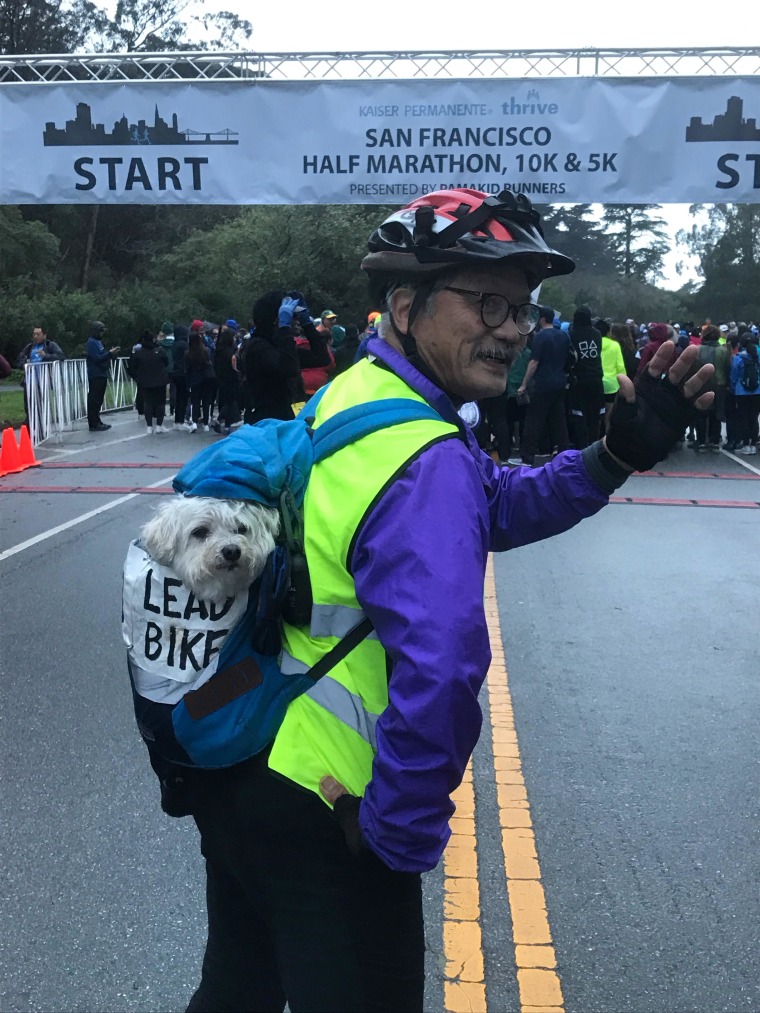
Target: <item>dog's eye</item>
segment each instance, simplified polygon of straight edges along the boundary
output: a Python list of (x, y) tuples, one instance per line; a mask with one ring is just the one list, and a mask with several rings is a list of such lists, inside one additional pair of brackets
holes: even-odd
[(209, 534), (209, 528), (204, 526), (200, 526), (191, 532), (192, 536), (196, 538), (201, 540), (207, 538)]
[(237, 529), (237, 533), (241, 535), (244, 535), (248, 533), (248, 527), (242, 524), (240, 524)]

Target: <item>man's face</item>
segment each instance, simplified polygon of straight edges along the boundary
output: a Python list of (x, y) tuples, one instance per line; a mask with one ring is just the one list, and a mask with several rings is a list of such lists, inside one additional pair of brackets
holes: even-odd
[[(446, 390), (466, 401), (501, 395), (506, 388), (508, 371), (525, 346), (526, 336), (520, 334), (511, 315), (498, 327), (488, 327), (483, 323), (478, 295), (465, 295), (444, 289), (436, 295), (432, 317), (421, 311), (413, 323), (412, 329), (420, 356), (432, 369)], [(494, 293), (505, 297), (514, 305), (530, 302), (530, 290), (525, 275), (516, 269), (503, 267), (463, 272), (447, 279), (446, 285), (479, 293)]]
[(44, 342), (46, 337), (45, 333), (42, 328), (37, 327), (33, 329), (33, 344), (40, 344)]
[(330, 331), (332, 331), (333, 326), (337, 323), (337, 317), (325, 317), (322, 322), (324, 327)]

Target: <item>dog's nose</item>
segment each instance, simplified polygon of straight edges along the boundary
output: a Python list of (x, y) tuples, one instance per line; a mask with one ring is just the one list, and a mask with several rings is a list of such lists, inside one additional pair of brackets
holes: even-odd
[(239, 547), (234, 545), (227, 545), (222, 548), (221, 552), (225, 560), (232, 562), (239, 560), (241, 555), (241, 551)]

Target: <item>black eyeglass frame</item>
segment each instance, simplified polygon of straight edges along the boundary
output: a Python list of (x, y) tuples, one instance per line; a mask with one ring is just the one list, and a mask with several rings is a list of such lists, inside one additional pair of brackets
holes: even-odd
[[(473, 297), (479, 301), (481, 320), (486, 327), (493, 328), (499, 327), (511, 316), (520, 334), (525, 336), (531, 333), (537, 325), (540, 318), (540, 306), (531, 302), (527, 302), (520, 304), (515, 304), (499, 293), (475, 291), (446, 285), (444, 290)], [(489, 299), (496, 299), (506, 304), (506, 308), (502, 317), (497, 323), (489, 323), (485, 317), (485, 306)], [(534, 311), (534, 318), (530, 327), (526, 330), (521, 330), (518, 320), (519, 312), (527, 307)]]

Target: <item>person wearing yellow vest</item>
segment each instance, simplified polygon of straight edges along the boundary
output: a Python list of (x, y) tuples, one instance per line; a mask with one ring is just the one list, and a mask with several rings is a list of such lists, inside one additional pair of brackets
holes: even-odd
[(382, 399), (405, 398), (431, 406), (438, 415), (376, 431), (313, 466), (304, 503), (304, 529), (313, 600), (310, 624), (284, 627), (283, 672), (304, 672), (360, 623), (373, 631), (325, 677), (292, 703), (270, 749), (229, 771), (193, 772), (194, 814), (206, 862), (209, 932), (201, 983), (187, 1011), (283, 1010), (340, 1013), (422, 1013), (424, 1001), (424, 937), (420, 873), (435, 868), (450, 836), (451, 794), (459, 784), (482, 727), (478, 695), (491, 660), (482, 589), (488, 555), (548, 537), (597, 512), (633, 470), (646, 470), (665, 453), (688, 420), (713, 397), (700, 393), (712, 370), (708, 365), (680, 388), (695, 353), (685, 352), (669, 372), (671, 343), (656, 355), (645, 379), (620, 377), (621, 391), (606, 438), (581, 451), (565, 451), (542, 468), (503, 469), (484, 453), (456, 411), (464, 402), (499, 395), (539, 316), (530, 296), (544, 278), (569, 273), (574, 264), (545, 244), (538, 215), (524, 196), (454, 189), (429, 194), (389, 217), (373, 234), (362, 266), (369, 276), (372, 302), (382, 310), (381, 333), (367, 344), (367, 356), (331, 382), (314, 413), (316, 430), (336, 413)]
[(600, 317), (595, 323), (596, 328), (602, 336), (602, 349), (601, 353), (603, 377), (604, 400), (605, 404), (604, 415), (604, 427), (605, 431), (613, 404), (620, 386), (618, 379), (619, 374), (627, 375), (626, 367), (621, 346), (618, 342), (609, 336), (610, 328), (610, 322)]

